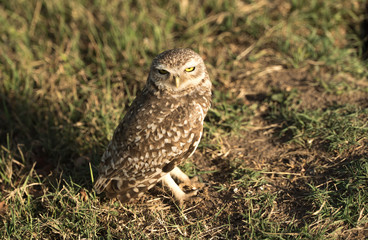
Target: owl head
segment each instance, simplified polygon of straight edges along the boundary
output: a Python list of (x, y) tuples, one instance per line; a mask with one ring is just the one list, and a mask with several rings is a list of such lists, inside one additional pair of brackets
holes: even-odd
[(207, 78), (208, 74), (204, 63), (201, 57), (197, 53), (190, 49), (186, 48), (180, 48), (165, 51), (155, 57), (153, 61), (150, 69), (150, 73), (148, 78), (148, 82), (152, 82), (154, 84), (161, 90), (166, 90), (175, 92), (179, 91), (195, 86), (200, 83), (203, 79)]

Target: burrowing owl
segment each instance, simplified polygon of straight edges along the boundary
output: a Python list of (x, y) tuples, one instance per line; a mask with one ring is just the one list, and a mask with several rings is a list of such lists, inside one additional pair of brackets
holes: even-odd
[(162, 180), (163, 184), (171, 189), (176, 200), (181, 203), (186, 199), (196, 194), (196, 190), (186, 194), (175, 182), (172, 177), (190, 186), (194, 186), (193, 181), (176, 166), (183, 160), (191, 156), (197, 148), (202, 135), (204, 118), (210, 106), (211, 100), (211, 83), (204, 62), (198, 54), (189, 49), (173, 49), (161, 53), (153, 60), (147, 82), (140, 95), (136, 97), (125, 116), (116, 129), (112, 139), (102, 157), (99, 169), (99, 177), (96, 182), (95, 189), (97, 193), (105, 191), (108, 197), (115, 197), (123, 202), (127, 202), (134, 198), (139, 197), (146, 191), (154, 186), (158, 181)]

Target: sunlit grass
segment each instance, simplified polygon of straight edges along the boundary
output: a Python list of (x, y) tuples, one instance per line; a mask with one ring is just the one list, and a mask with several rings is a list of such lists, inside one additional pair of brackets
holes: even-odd
[[(182, 239), (225, 238), (232, 239), (332, 239), (340, 235), (352, 239), (360, 234), (367, 225), (367, 190), (363, 183), (367, 178), (367, 127), (368, 105), (362, 100), (367, 99), (367, 61), (363, 59), (365, 39), (361, 34), (365, 17), (363, 0), (345, 1), (320, 0), (306, 1), (247, 1), (211, 0), (198, 2), (186, 1), (92, 1), (86, 0), (70, 1), (0, 1), (0, 235), (5, 239), (96, 239), (165, 239), (169, 238)], [(201, 180), (206, 179), (205, 203), (181, 209), (174, 205), (167, 194), (151, 192), (137, 205), (124, 205), (96, 195), (92, 188), (99, 160), (118, 123), (146, 80), (152, 58), (162, 51), (176, 47), (191, 47), (204, 58), (214, 86), (212, 106), (205, 121), (203, 138), (197, 151), (199, 157), (186, 160), (181, 168), (191, 176), (199, 175)], [(260, 157), (256, 164), (249, 165), (255, 153), (248, 153), (255, 141), (265, 139), (273, 156)], [(313, 94), (335, 99), (308, 107), (303, 97), (308, 88), (316, 89)], [(286, 79), (291, 86), (285, 86), (275, 73), (290, 71), (307, 72), (306, 79)], [(287, 155), (294, 150), (304, 153), (296, 160)], [(251, 148), (263, 156), (263, 148)], [(245, 136), (258, 136), (251, 140)]]

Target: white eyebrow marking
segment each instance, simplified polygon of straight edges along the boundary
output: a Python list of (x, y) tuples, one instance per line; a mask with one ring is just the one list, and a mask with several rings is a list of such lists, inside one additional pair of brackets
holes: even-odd
[(198, 65), (198, 61), (195, 59), (191, 59), (186, 63), (185, 64), (183, 69), (189, 68), (192, 67), (196, 67)]
[(169, 72), (168, 67), (167, 69), (167, 65), (159, 64), (155, 66), (156, 69), (165, 70)]

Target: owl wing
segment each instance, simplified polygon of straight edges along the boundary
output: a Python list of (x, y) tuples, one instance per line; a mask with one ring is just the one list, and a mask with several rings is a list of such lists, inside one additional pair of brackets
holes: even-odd
[(127, 198), (131, 198), (134, 193), (139, 193), (154, 186), (160, 177), (173, 169), (181, 160), (186, 158), (195, 151), (201, 137), (203, 125), (203, 120), (207, 110), (204, 111), (201, 104), (196, 103), (189, 95), (185, 99), (181, 98), (180, 100), (169, 96), (158, 96), (145, 89), (140, 96), (136, 98), (123, 120), (116, 129), (112, 140), (102, 158), (100, 169), (100, 176), (95, 185), (95, 188), (98, 193), (105, 190), (109, 193), (127, 192)]

